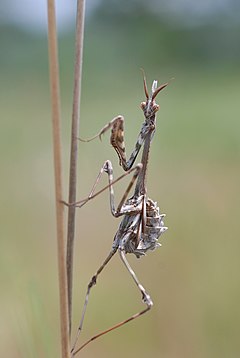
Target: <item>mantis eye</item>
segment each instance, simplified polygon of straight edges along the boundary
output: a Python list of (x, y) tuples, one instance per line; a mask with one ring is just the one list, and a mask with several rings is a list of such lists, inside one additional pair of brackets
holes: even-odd
[(159, 110), (160, 106), (158, 104), (154, 104), (156, 105), (152, 105), (154, 106), (152, 107), (154, 112), (157, 112)]
[(143, 110), (144, 110), (146, 106), (146, 102), (141, 102), (140, 106), (142, 109)]

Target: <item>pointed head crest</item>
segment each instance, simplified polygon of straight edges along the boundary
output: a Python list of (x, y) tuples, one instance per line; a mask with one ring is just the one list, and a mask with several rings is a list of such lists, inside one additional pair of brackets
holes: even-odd
[(156, 104), (155, 99), (159, 92), (165, 88), (168, 84), (168, 83), (163, 84), (158, 87), (157, 82), (156, 80), (153, 81), (150, 96), (149, 94), (147, 86), (145, 74), (143, 68), (142, 70), (143, 74), (144, 90), (146, 97), (146, 102), (142, 102), (141, 104), (141, 108), (142, 108), (146, 116), (153, 114), (159, 110), (159, 105)]

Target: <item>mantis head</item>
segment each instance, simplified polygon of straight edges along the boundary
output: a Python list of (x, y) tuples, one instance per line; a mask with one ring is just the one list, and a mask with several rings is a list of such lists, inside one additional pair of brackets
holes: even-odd
[(143, 111), (146, 118), (150, 117), (156, 113), (159, 109), (160, 107), (155, 101), (156, 97), (160, 91), (164, 89), (168, 84), (168, 83), (163, 84), (159, 86), (157, 85), (157, 81), (155, 80), (153, 81), (151, 90), (151, 94), (149, 94), (147, 87), (146, 80), (144, 72), (143, 71), (144, 90), (146, 97), (146, 101), (141, 103), (141, 105), (140, 105)]

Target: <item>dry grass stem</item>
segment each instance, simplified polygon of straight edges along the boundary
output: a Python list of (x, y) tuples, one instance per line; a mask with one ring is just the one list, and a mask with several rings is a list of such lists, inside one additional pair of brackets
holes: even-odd
[[(69, 181), (69, 202), (72, 203), (76, 201), (77, 172), (78, 148), (78, 143), (80, 116), (80, 96), (81, 88), (82, 68), (83, 46), (84, 25), (85, 5), (85, 0), (78, 0), (77, 10), (76, 25), (75, 54), (74, 84), (73, 95), (72, 123), (71, 140), (70, 166)], [(69, 318), (69, 333), (71, 333), (71, 324), (72, 302), (72, 288), (73, 266), (74, 243), (75, 229), (75, 212), (76, 208), (74, 206), (70, 206), (68, 210), (67, 247), (67, 267), (68, 289)]]
[(62, 354), (62, 358), (69, 358), (70, 356), (68, 327), (69, 325), (67, 286), (66, 263), (65, 259), (64, 222), (64, 206), (59, 202), (63, 199), (62, 180), (62, 169), (61, 146), (61, 136), (60, 121), (61, 117), (60, 112), (60, 100), (59, 77), (58, 55), (57, 44), (56, 26), (55, 5), (54, 0), (48, 0), (48, 31), (49, 53), (50, 81), (51, 93), (52, 115), (53, 137), (54, 166), (55, 172), (55, 187), (56, 209), (57, 240), (58, 260), (59, 287), (60, 295), (60, 312), (61, 332)]

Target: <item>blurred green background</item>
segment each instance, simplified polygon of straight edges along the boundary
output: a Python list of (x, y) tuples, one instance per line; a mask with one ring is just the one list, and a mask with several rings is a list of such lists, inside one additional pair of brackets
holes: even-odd
[[(88, 137), (94, 134), (118, 113), (124, 115), (127, 152), (129, 155), (135, 143), (143, 118), (139, 105), (144, 98), (140, 66), (145, 69), (149, 87), (153, 78), (163, 82), (176, 78), (157, 98), (161, 106), (157, 122), (157, 131), (152, 144), (148, 175), (148, 192), (150, 197), (158, 201), (161, 211), (167, 214), (165, 222), (169, 229), (161, 238), (162, 247), (139, 261), (129, 255), (129, 260), (143, 285), (151, 294), (155, 306), (150, 313), (89, 345), (82, 353), (81, 357), (131, 357), (196, 358), (201, 357), (234, 358), (240, 356), (239, 328), (240, 324), (240, 283), (239, 199), (240, 119), (239, 111), (240, 79), (239, 3), (232, 1), (191, 2), (187, 1), (105, 1), (87, 2), (84, 54), (81, 117), (81, 137)], [(59, 357), (59, 306), (56, 249), (52, 151), (46, 26), (43, 31), (4, 20), (2, 15), (0, 30), (1, 49), (0, 56), (0, 89), (1, 129), (0, 133), (1, 183), (0, 318), (0, 357)], [(120, 221), (110, 215), (108, 192), (78, 211), (74, 280), (74, 332), (78, 323), (88, 281), (108, 253)], [(103, 273), (92, 293), (85, 322), (82, 340), (142, 309), (141, 298), (117, 255)], [(72, 100), (74, 43), (74, 18), (71, 25), (62, 29), (59, 38), (62, 104), (62, 117), (65, 193), (67, 199), (70, 127)], [(109, 144), (109, 133), (101, 141), (79, 144), (79, 171), (78, 198), (86, 196), (103, 162), (109, 158), (113, 163), (116, 177), (122, 173), (116, 154)], [(128, 179), (115, 186), (116, 198), (120, 199)], [(26, 12), (35, 14), (34, 9), (25, 8)], [(7, 1), (1, 5), (6, 11)]]

